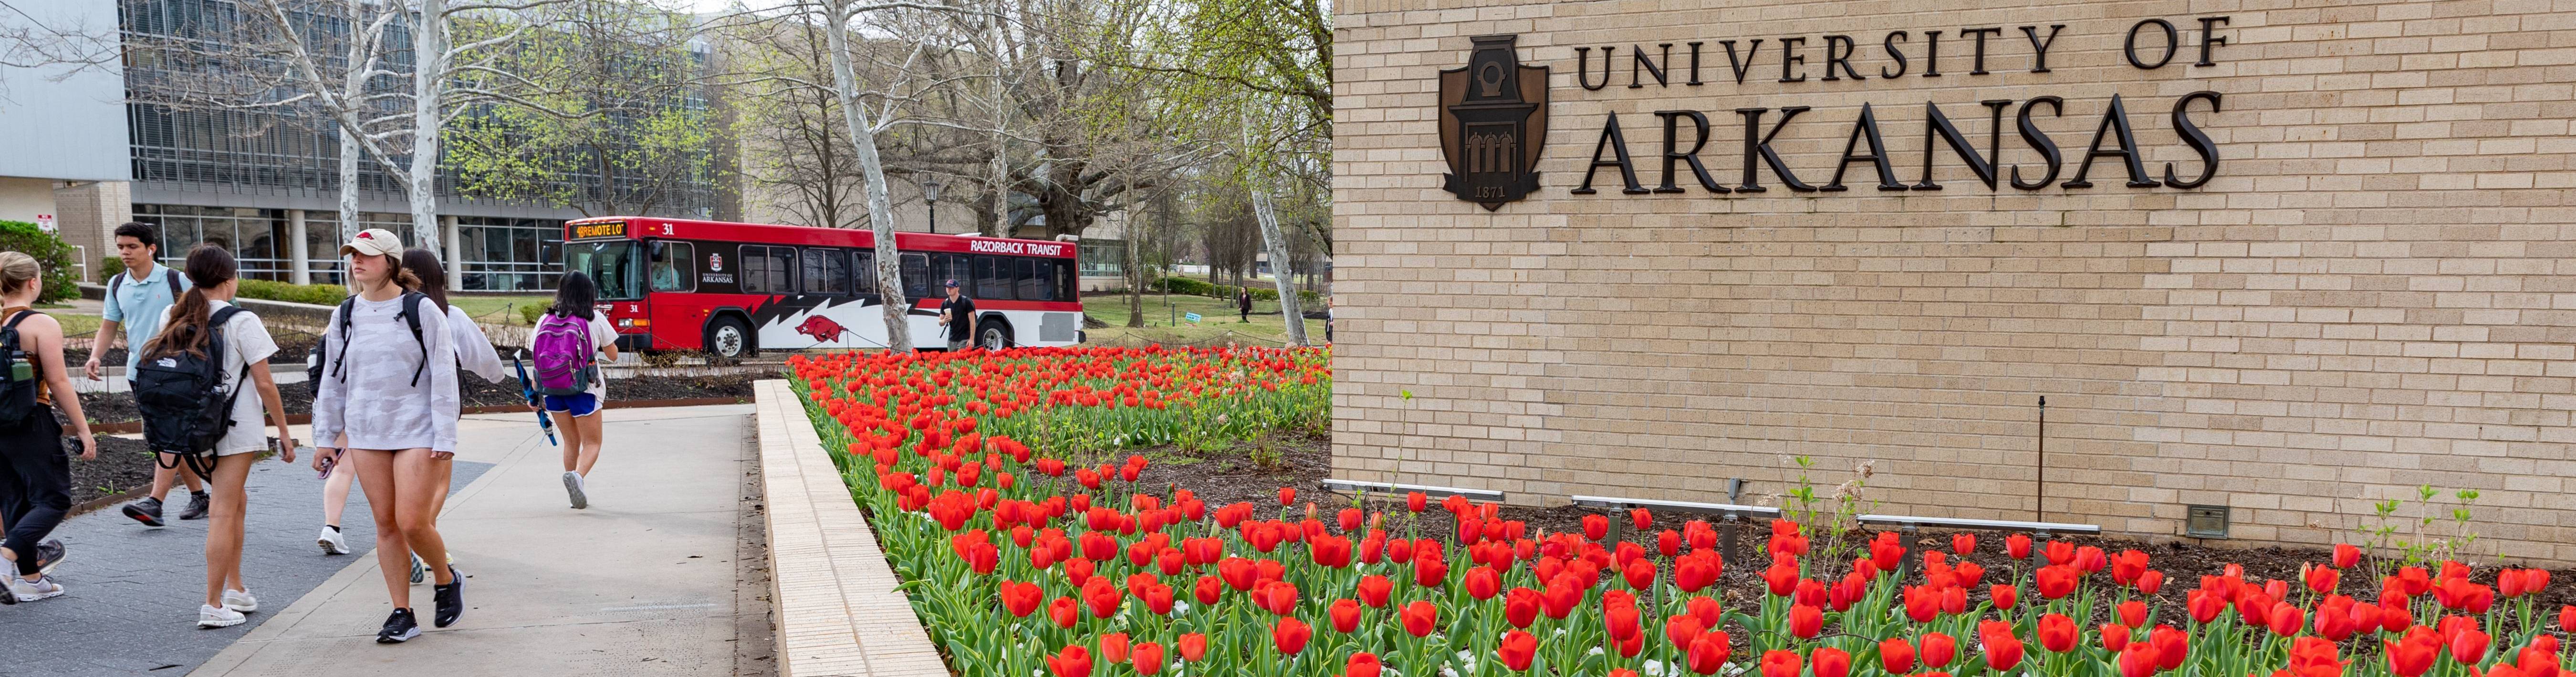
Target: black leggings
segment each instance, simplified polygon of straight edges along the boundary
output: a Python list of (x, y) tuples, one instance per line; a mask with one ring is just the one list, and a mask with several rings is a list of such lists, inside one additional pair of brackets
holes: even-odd
[(15, 552), (20, 574), (35, 574), (40, 568), (36, 545), (62, 521), (70, 507), (68, 461), (61, 437), (62, 427), (50, 408), (41, 408), (19, 423), (0, 427), (0, 518), (5, 518), (8, 529), (4, 545)]

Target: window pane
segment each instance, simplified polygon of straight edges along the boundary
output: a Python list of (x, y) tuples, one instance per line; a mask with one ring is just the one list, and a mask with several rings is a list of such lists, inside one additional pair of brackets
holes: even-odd
[(1013, 260), (1014, 268), (1013, 280), (1020, 300), (1054, 301), (1051, 283), (1052, 263), (1039, 259), (1020, 258)]
[(877, 294), (877, 271), (875, 267), (873, 252), (862, 251), (855, 254), (856, 265), (852, 268), (853, 292), (860, 294)]
[(843, 252), (839, 250), (808, 248), (804, 252), (802, 288), (805, 293), (839, 295), (848, 294), (848, 272)]
[(651, 284), (654, 291), (685, 292), (694, 290), (696, 278), (693, 271), (695, 265), (694, 246), (689, 243), (655, 242), (652, 260)]
[(766, 271), (769, 264), (765, 256), (765, 247), (745, 245), (738, 248), (737, 257), (739, 263), (740, 289), (745, 293), (768, 293)]
[(773, 293), (789, 294), (796, 293), (797, 289), (794, 285), (793, 276), (797, 266), (797, 257), (794, 249), (787, 247), (768, 247), (768, 255), (771, 259), (768, 274), (769, 285)]
[(1068, 301), (1079, 301), (1078, 291), (1077, 266), (1075, 261), (1062, 259), (1056, 259), (1055, 264), (1058, 298)]
[(901, 254), (901, 274), (903, 278), (904, 294), (908, 299), (919, 299), (928, 295), (928, 290), (930, 286), (928, 260), (924, 254)]
[(825, 282), (824, 257), (818, 255), (819, 251), (808, 249), (805, 254), (799, 276), (801, 288), (805, 293), (829, 293)]
[(974, 276), (973, 293), (975, 298), (1000, 300), (1011, 298), (1005, 272), (998, 270), (1000, 262), (995, 256), (976, 256), (971, 258)]

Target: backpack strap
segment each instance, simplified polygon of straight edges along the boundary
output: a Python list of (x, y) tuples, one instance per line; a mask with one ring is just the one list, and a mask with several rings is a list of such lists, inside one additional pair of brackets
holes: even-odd
[[(168, 272), (164, 277), (165, 281), (173, 299), (177, 299), (181, 293), (180, 284), (177, 271), (173, 270)], [(167, 266), (158, 266), (162, 268), (167, 268)]]
[(338, 332), (342, 342), (340, 350), (332, 355), (332, 375), (346, 382), (342, 367), (349, 344), (353, 321), (351, 316), (354, 311), (354, 304), (357, 297), (353, 294), (341, 303), (338, 310)]
[(417, 387), (419, 379), (426, 367), (429, 357), (419, 315), (421, 303), (426, 299), (426, 295), (416, 292), (405, 292), (402, 298), (403, 309), (401, 313), (421, 350), (422, 360), (416, 367), (410, 383), (411, 387)]
[(108, 286), (110, 296), (114, 295), (121, 289), (121, 285), (124, 280), (131, 275), (130, 271), (112, 276)]
[[(209, 338), (208, 347), (212, 364), (219, 365), (227, 338), (221, 329), (236, 315), (247, 312), (240, 307), (229, 305), (211, 315), (208, 325)], [(250, 372), (250, 363), (246, 361), (232, 390), (225, 400), (223, 428), (227, 430), (233, 425), (231, 414), (241, 392), (248, 387), (247, 377)]]

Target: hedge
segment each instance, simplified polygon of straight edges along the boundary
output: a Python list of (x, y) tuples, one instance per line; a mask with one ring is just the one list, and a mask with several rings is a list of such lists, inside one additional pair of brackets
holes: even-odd
[(239, 281), (238, 296), (245, 298), (319, 305), (336, 305), (347, 296), (346, 288), (335, 284), (317, 284), (299, 285), (272, 281), (244, 279)]
[(36, 224), (28, 222), (0, 220), (0, 250), (24, 252), (34, 257), (42, 271), (43, 288), (37, 303), (54, 303), (77, 296), (80, 279), (76, 273), (73, 249), (51, 233), (47, 233)]
[[(1239, 286), (1219, 285), (1192, 277), (1159, 277), (1157, 288), (1173, 293), (1227, 299), (1235, 298)], [(1302, 308), (1319, 308), (1323, 302), (1320, 293), (1301, 289), (1299, 296)], [(1278, 294), (1274, 287), (1254, 287), (1251, 291), (1254, 299), (1258, 301), (1278, 301)]]

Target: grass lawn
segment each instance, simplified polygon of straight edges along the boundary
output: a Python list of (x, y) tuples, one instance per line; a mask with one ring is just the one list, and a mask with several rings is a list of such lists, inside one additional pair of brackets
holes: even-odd
[[(1086, 316), (1108, 324), (1108, 328), (1087, 330), (1091, 342), (1114, 345), (1154, 342), (1158, 343), (1199, 345), (1221, 343), (1231, 337), (1245, 344), (1277, 345), (1284, 340), (1285, 328), (1276, 301), (1255, 301), (1251, 322), (1238, 322), (1235, 306), (1230, 300), (1188, 295), (1168, 295), (1148, 293), (1144, 297), (1146, 327), (1129, 329), (1126, 297), (1119, 295), (1087, 295), (1083, 299)], [(1308, 319), (1305, 323), (1310, 342), (1321, 343), (1324, 337), (1324, 321)], [(1185, 317), (1190, 313), (1199, 313), (1203, 318), (1194, 324)]]
[(470, 316), (483, 320), (523, 326), (528, 325), (517, 308), (533, 305), (542, 306), (552, 303), (552, 295), (456, 295), (450, 297), (450, 304), (463, 310)]
[(61, 325), (64, 335), (68, 337), (88, 335), (95, 332), (103, 322), (99, 315), (83, 315), (60, 312), (47, 312)]

